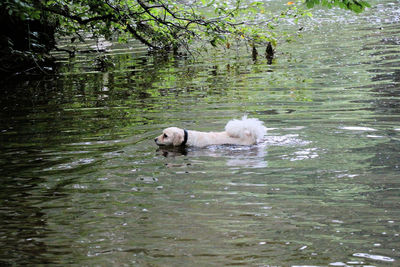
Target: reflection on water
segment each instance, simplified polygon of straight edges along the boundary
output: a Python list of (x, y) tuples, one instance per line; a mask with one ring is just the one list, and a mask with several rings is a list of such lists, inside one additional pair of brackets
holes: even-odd
[[(318, 11), (314, 19), (304, 23), (303, 37), (294, 43), (280, 43), (275, 63), (270, 65), (261, 58), (254, 63), (246, 51), (209, 55), (192, 62), (186, 59), (148, 55), (143, 48), (133, 45), (127, 48), (112, 44), (104, 52), (113, 64), (99, 67), (91, 53), (79, 53), (75, 59), (60, 58), (62, 74), (53, 77), (2, 82), (0, 118), (0, 168), (2, 185), (0, 191), (0, 264), (5, 265), (101, 265), (220, 266), (224, 265), (267, 266), (398, 266), (399, 250), (400, 98), (399, 91), (399, 10), (396, 3), (376, 3), (372, 10), (357, 16), (336, 9)], [(157, 148), (153, 140), (163, 128), (171, 125), (201, 131), (222, 130), (227, 120), (240, 117), (245, 113), (264, 121), (269, 131), (260, 144), (251, 147), (233, 146), (175, 149)]]
[(195, 158), (208, 157), (211, 161), (213, 157), (214, 158), (219, 158), (226, 159), (226, 166), (237, 167), (262, 168), (267, 167), (267, 157), (266, 143), (262, 142), (261, 143), (253, 146), (235, 146), (227, 145), (219, 146), (221, 145), (210, 146), (205, 149), (197, 148), (168, 147), (162, 148), (156, 150), (165, 157), (175, 157), (184, 155), (191, 158)]

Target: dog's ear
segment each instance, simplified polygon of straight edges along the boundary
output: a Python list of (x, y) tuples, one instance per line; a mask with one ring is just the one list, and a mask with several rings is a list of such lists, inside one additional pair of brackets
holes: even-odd
[(182, 129), (182, 133), (178, 132), (175, 131), (173, 134), (173, 146), (178, 146), (182, 144), (184, 140), (184, 133)]

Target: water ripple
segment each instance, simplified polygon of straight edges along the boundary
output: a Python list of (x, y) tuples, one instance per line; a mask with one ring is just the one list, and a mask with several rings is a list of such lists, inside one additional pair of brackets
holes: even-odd
[(389, 262), (394, 262), (395, 260), (395, 259), (385, 256), (369, 254), (367, 253), (354, 253), (353, 256), (358, 257), (366, 258), (378, 261)]

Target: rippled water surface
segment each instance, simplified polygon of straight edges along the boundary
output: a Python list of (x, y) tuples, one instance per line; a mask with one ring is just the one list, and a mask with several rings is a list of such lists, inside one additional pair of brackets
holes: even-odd
[[(303, 27), (302, 34), (295, 42), (280, 42), (274, 63), (270, 65), (261, 57), (254, 63), (245, 48), (237, 52), (211, 53), (193, 60), (147, 55), (145, 50), (134, 44), (128, 48), (112, 47), (105, 53), (113, 63), (100, 67), (91, 54), (80, 53), (74, 60), (60, 57), (62, 74), (41, 79), (5, 83), (1, 100), (0, 157), (1, 188), (0, 193), (0, 264), (5, 265), (33, 265), (38, 264), (92, 266), (268, 266), (398, 266), (400, 258), (400, 23), (399, 1), (374, 1), (374, 7), (361, 15), (354, 15), (341, 10), (317, 10), (314, 18), (293, 28)], [(173, 125), (194, 130), (222, 130), (227, 121), (244, 115), (260, 118), (269, 129), (263, 142), (253, 147), (221, 146), (181, 150), (158, 150), (153, 140), (163, 128)]]

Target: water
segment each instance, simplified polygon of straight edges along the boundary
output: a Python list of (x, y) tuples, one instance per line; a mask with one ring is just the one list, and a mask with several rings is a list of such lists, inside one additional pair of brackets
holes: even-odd
[[(261, 266), (271, 265), (288, 266), (397, 266), (399, 261), (400, 169), (399, 11), (397, 2), (381, 1), (374, 8), (358, 16), (339, 10), (317, 11), (313, 20), (303, 23), (302, 37), (295, 42), (279, 44), (276, 62), (270, 66), (262, 57), (253, 63), (249, 51), (212, 53), (193, 62), (180, 58), (148, 56), (145, 50), (134, 44), (129, 47), (111, 46), (107, 53), (113, 64), (98, 66), (91, 54), (81, 53), (74, 61), (60, 57), (62, 75), (5, 84), (1, 100), (0, 169), (1, 173), (0, 206), (0, 262), (4, 265), (157, 266), (215, 266), (230, 265)], [(173, 125), (196, 130), (222, 130), (226, 122), (246, 113), (267, 123), (268, 132), (263, 143), (250, 147), (218, 146), (201, 149), (158, 150), (153, 140), (163, 128)]]

